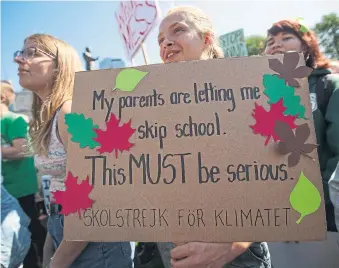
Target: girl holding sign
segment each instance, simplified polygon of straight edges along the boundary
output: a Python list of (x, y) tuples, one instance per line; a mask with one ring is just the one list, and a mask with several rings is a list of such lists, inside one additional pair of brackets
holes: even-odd
[[(219, 45), (210, 20), (201, 10), (193, 7), (176, 7), (170, 11), (162, 21), (160, 26), (158, 40), (160, 48), (160, 54), (161, 58), (164, 63), (195, 60), (202, 60), (223, 57), (223, 53)], [(246, 242), (224, 243), (215, 243), (190, 242), (177, 246), (169, 252), (171, 245), (167, 244), (157, 243), (162, 254), (165, 263), (166, 261), (166, 252), (171, 259), (171, 264), (173, 268), (200, 268), (211, 267), (215, 268), (228, 267), (245, 267), (270, 268), (271, 264), (269, 251), (266, 243), (252, 243)]]
[[(328, 60), (320, 50), (316, 35), (311, 31), (304, 27), (300, 22), (291, 20), (283, 20), (273, 24), (268, 31), (265, 53), (271, 55), (282, 53), (289, 51), (295, 51), (304, 54), (306, 65), (314, 69), (308, 78), (313, 117), (318, 147), (318, 154), (321, 174), (323, 182), (326, 216), (327, 228), (328, 232), (326, 241), (322, 242), (295, 245), (292, 247), (293, 255), (306, 256), (305, 263), (299, 264), (303, 267), (337, 267), (339, 252), (338, 247), (339, 237), (336, 226), (334, 208), (329, 197), (331, 197), (338, 211), (339, 205), (334, 198), (338, 193), (335, 180), (339, 181), (338, 176), (339, 166), (337, 167), (339, 159), (339, 74), (333, 74), (335, 62)], [(310, 254), (310, 252), (316, 252), (316, 254)]]
[(310, 96), (317, 140), (319, 161), (323, 181), (327, 226), (328, 231), (336, 232), (337, 231), (334, 219), (334, 209), (329, 196), (329, 190), (328, 181), (334, 172), (339, 160), (339, 79), (339, 75), (333, 74), (330, 68), (332, 63), (321, 53), (316, 36), (311, 30), (306, 29), (302, 31), (302, 26), (298, 21), (286, 20), (275, 23), (268, 31), (268, 35), (266, 43), (265, 53), (270, 55), (292, 51), (301, 52), (305, 55), (306, 66), (313, 68), (314, 70), (308, 78), (310, 92)]
[[(23, 49), (15, 53), (15, 61), (18, 65), (19, 84), (34, 93), (32, 109), (33, 117), (30, 128), (35, 156), (35, 163), (43, 175), (51, 175), (50, 191), (65, 190), (66, 167), (68, 134), (64, 120), (65, 114), (71, 113), (71, 103), (75, 72), (82, 70), (79, 56), (73, 48), (64, 42), (49, 35), (41, 34), (34, 34), (25, 39)], [(56, 251), (50, 263), (50, 268), (77, 267), (106, 268), (125, 268), (132, 267), (131, 247), (129, 242), (119, 243), (95, 243), (68, 241), (63, 240), (64, 217), (60, 214), (61, 208), (52, 202), (50, 206), (50, 214), (48, 222), (48, 235), (45, 245), (46, 249), (52, 242)], [(49, 264), (49, 259), (45, 253), (44, 262)]]

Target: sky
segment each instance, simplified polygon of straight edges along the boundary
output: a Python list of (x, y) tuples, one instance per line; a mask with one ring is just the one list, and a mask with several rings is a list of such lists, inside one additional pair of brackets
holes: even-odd
[[(65, 41), (74, 47), (81, 54), (86, 46), (91, 47), (93, 56), (98, 56), (102, 59), (107, 57), (122, 58), (129, 66), (129, 61), (126, 60), (123, 43), (119, 34), (116, 19), (114, 15), (119, 3), (118, 1), (10, 1), (1, 1), (1, 79), (7, 79), (12, 81), (16, 91), (20, 91), (22, 87), (18, 84), (17, 67), (13, 60), (13, 53), (22, 48), (24, 39), (34, 33), (47, 33)], [(265, 1), (255, 0), (247, 0), (226, 1), (158, 1), (161, 17), (172, 7), (179, 5), (192, 5), (203, 9), (212, 20), (218, 36), (243, 27), (246, 36), (253, 35), (264, 35), (273, 22), (280, 20), (300, 17), (304, 18), (306, 25), (311, 27), (321, 20), (322, 16), (334, 12), (339, 13), (339, 0), (316, 0), (312, 1), (302, 0), (298, 1), (286, 0), (269, 0)], [(158, 28), (156, 25), (145, 41), (145, 49), (149, 60), (149, 64), (160, 63), (159, 50), (157, 40)], [(144, 65), (144, 59), (140, 50), (135, 56), (134, 65)]]

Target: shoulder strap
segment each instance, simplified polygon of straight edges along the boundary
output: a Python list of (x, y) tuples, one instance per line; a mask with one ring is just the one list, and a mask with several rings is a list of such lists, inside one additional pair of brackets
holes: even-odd
[(56, 110), (54, 114), (54, 116), (53, 120), (56, 120), (55, 124), (55, 128), (56, 136), (58, 140), (62, 145), (63, 143), (59, 134), (58, 125), (58, 117), (57, 117), (64, 103), (64, 101)]

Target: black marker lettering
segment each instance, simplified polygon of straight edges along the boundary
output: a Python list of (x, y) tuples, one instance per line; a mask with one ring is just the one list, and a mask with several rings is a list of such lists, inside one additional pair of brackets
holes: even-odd
[(183, 217), (181, 214), (182, 211), (185, 211), (183, 209), (179, 209), (178, 212), (178, 225), (181, 226), (181, 220)]
[(133, 212), (133, 226), (135, 229), (136, 225), (135, 226), (136, 220), (139, 224), (139, 228), (140, 227), (142, 226), (140, 221), (139, 219), (140, 213), (139, 209), (134, 209)]
[(215, 225), (218, 226), (218, 220), (220, 221), (222, 226), (224, 226), (224, 223), (221, 217), (221, 215), (223, 212), (223, 210), (221, 210), (217, 215), (217, 211), (215, 209), (214, 213)]
[(159, 211), (159, 218), (160, 226), (162, 226), (162, 218), (166, 224), (167, 227), (168, 225), (168, 221), (167, 223), (165, 216), (164, 218), (164, 214), (168, 211), (167, 210), (166, 208), (162, 213), (161, 215), (160, 212), (160, 208)]
[(120, 216), (120, 213), (123, 211), (120, 209), (119, 208), (116, 212), (116, 217), (117, 219), (121, 219), (121, 224), (118, 224), (117, 222), (117, 226), (120, 227), (124, 226), (124, 220), (123, 216)]
[(151, 209), (153, 212), (153, 226), (151, 223), (150, 227), (154, 227), (156, 223), (156, 209)]
[(96, 160), (99, 159), (104, 159), (105, 161), (106, 157), (104, 156), (85, 156), (85, 159), (92, 159), (92, 170), (91, 174), (92, 172), (91, 178), (92, 184), (94, 187), (95, 183), (95, 177), (96, 173), (95, 175)]
[(100, 215), (100, 222), (101, 226), (106, 226), (109, 220), (108, 214), (107, 210), (101, 210)]
[(203, 220), (203, 210), (201, 209), (197, 209), (197, 223), (199, 228), (201, 223), (203, 226), (205, 226), (205, 224)]
[(92, 110), (95, 111), (96, 109), (96, 102), (99, 101), (100, 101), (100, 107), (102, 111), (104, 109), (105, 91), (106, 90), (102, 90), (99, 95), (96, 90), (94, 90), (93, 95)]
[[(84, 221), (84, 225), (87, 226), (91, 226), (93, 221), (91, 216), (90, 215), (86, 215), (91, 212), (91, 209), (85, 209), (84, 214), (83, 212)], [(88, 217), (90, 221), (89, 222), (88, 224), (86, 221), (86, 220)]]

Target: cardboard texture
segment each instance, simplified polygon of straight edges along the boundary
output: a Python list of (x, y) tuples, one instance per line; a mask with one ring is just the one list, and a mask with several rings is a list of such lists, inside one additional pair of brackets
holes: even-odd
[[(297, 80), (300, 87), (291, 87), (270, 68), (268, 60), (276, 58), (283, 63), (283, 55), (271, 56), (222, 59), (142, 66), (133, 69), (143, 75), (129, 79), (125, 69), (102, 70), (77, 73), (72, 108), (73, 116), (94, 126), (81, 136), (88, 126), (75, 134), (76, 138), (69, 141), (67, 171), (72, 173), (73, 178), (78, 177), (78, 183), (87, 178), (93, 187), (89, 195), (94, 205), (85, 207), (81, 204), (65, 218), (64, 239), (69, 240), (102, 241), (195, 241), (225, 242), (240, 241), (291, 241), (324, 240), (326, 231), (322, 184), (318, 162), (317, 151), (304, 145), (316, 143), (307, 79), (288, 76)], [(281, 93), (276, 100), (264, 90), (272, 91), (272, 84)], [(255, 134), (254, 127), (259, 119), (253, 116), (261, 110), (260, 127)], [(271, 111), (273, 105), (275, 110), (266, 119), (269, 126), (265, 126), (265, 112)], [(289, 167), (289, 153), (293, 154), (293, 167)], [(71, 197), (67, 194), (69, 202), (78, 197), (75, 192)], [(88, 137), (92, 138), (98, 145), (94, 148)], [(298, 66), (305, 65), (300, 54)], [(301, 106), (305, 114), (298, 118)], [(267, 82), (264, 86), (264, 78), (275, 82)], [(284, 86), (288, 92), (284, 95)], [(295, 107), (299, 112), (293, 113)], [(79, 218), (78, 209), (82, 212)]]

